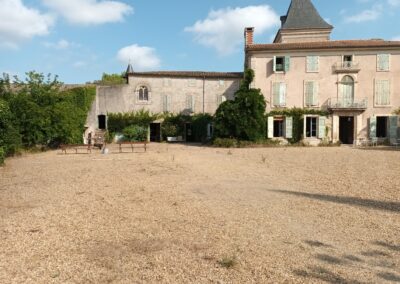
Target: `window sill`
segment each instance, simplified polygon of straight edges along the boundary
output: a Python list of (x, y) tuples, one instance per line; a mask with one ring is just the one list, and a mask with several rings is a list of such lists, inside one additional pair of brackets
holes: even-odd
[(139, 105), (149, 105), (153, 103), (150, 101), (136, 101), (136, 104)]
[(390, 105), (374, 105), (374, 108), (391, 108), (394, 106)]
[(319, 73), (319, 69), (318, 71), (306, 71), (306, 73)]

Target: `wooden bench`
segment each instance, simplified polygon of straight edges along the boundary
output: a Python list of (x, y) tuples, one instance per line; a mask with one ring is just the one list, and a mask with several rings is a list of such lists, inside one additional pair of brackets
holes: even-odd
[[(116, 143), (119, 145), (119, 151), (120, 153), (124, 152), (121, 150), (124, 148), (131, 148), (133, 154), (135, 148), (144, 148), (144, 152), (148, 151), (147, 150), (147, 142), (131, 142), (127, 141), (129, 142), (120, 142)], [(135, 146), (139, 146), (140, 147), (135, 147)]]
[(60, 145), (61, 152), (67, 154), (67, 150), (69, 149), (73, 149), (75, 150), (75, 154), (78, 154), (78, 150), (82, 149), (87, 151), (87, 153), (91, 153), (92, 147), (92, 145), (88, 144), (64, 144)]

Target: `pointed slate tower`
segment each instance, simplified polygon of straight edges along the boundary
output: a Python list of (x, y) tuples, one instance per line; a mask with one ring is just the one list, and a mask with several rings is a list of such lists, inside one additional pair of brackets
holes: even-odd
[(310, 0), (292, 0), (286, 16), (281, 16), (281, 21), (282, 25), (275, 38), (274, 43), (306, 42), (325, 41), (330, 40), (330, 35), (333, 29), (333, 27), (324, 20), (320, 15)]

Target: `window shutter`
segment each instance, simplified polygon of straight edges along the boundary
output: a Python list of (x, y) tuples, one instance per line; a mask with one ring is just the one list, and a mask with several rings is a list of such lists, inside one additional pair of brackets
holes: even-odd
[(313, 86), (313, 82), (309, 81), (305, 83), (305, 98), (306, 106), (312, 106), (313, 102), (314, 90)]
[(327, 119), (326, 117), (322, 116), (320, 116), (319, 119), (319, 125), (318, 134), (318, 138), (322, 139), (325, 138), (326, 119)]
[(279, 105), (282, 106), (286, 106), (286, 84), (284, 83), (280, 83), (279, 101)]
[(307, 66), (307, 72), (311, 72), (312, 70), (312, 58), (311, 56), (307, 56), (307, 64), (306, 62)]
[(268, 117), (268, 138), (273, 138), (274, 136), (274, 118), (272, 117)]
[(389, 118), (389, 137), (391, 141), (394, 140), (396, 140), (398, 137), (397, 133), (398, 129), (398, 122), (399, 116), (392, 116), (390, 117)]
[(319, 83), (317, 82), (313, 82), (313, 95), (312, 106), (317, 106), (319, 102), (318, 103), (319, 87)]
[(168, 99), (167, 95), (164, 95), (163, 98), (163, 112), (168, 112)]
[(275, 106), (279, 106), (279, 102), (280, 96), (279, 98), (280, 88), (280, 83), (274, 82), (273, 85), (273, 105)]
[(369, 133), (371, 139), (372, 138), (376, 138), (377, 133), (376, 135), (377, 120), (376, 116), (374, 116), (370, 117)]
[(289, 139), (293, 138), (293, 118), (291, 117), (286, 117), (285, 123), (286, 129), (285, 134), (286, 132), (286, 138)]
[(382, 105), (390, 105), (390, 82), (389, 80), (385, 80), (384, 82), (383, 80), (383, 90)]
[(389, 71), (389, 65), (390, 55), (388, 54), (379, 54), (378, 53), (377, 58), (378, 71)]
[(290, 56), (285, 56), (284, 63), (285, 67), (284, 65), (284, 71), (286, 72), (290, 71)]
[(276, 56), (274, 56), (273, 59), (273, 72), (276, 72)]

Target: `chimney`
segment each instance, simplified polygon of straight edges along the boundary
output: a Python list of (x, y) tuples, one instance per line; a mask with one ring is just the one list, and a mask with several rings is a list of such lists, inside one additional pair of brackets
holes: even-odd
[(253, 42), (254, 36), (254, 27), (249, 27), (245, 28), (244, 37), (245, 35), (245, 46), (251, 45), (255, 42)]

